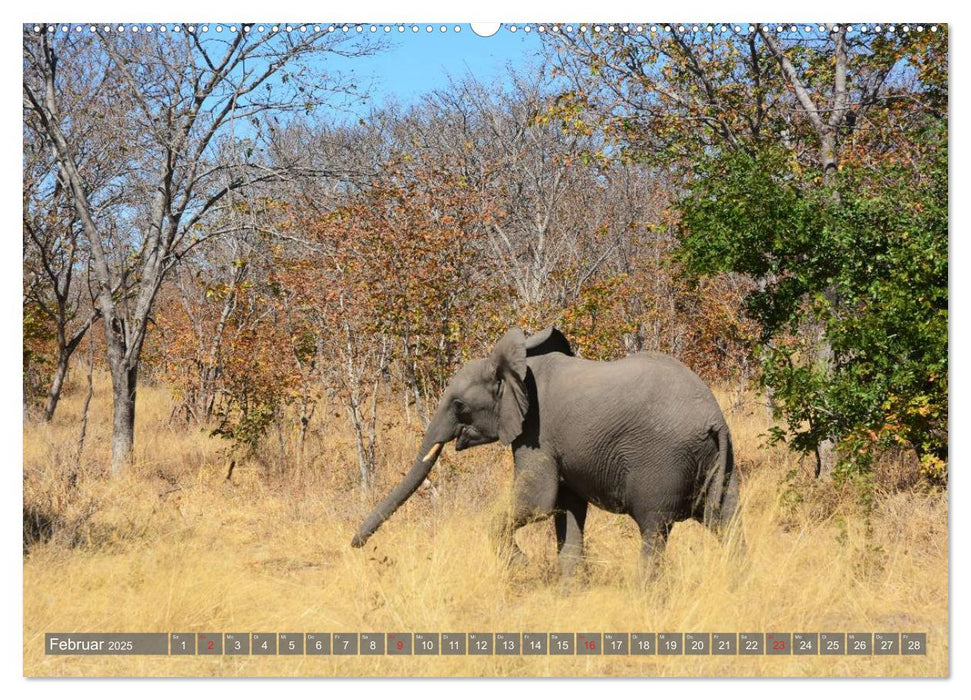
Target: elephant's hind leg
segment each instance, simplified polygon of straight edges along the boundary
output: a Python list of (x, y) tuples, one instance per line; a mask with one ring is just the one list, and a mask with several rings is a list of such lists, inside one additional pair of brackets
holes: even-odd
[(568, 488), (560, 484), (556, 502), (554, 518), (558, 551), (558, 560), (561, 583), (571, 580), (582, 557), (583, 543), (583, 532), (588, 504)]
[(663, 512), (656, 511), (648, 513), (642, 513), (634, 516), (640, 530), (642, 540), (641, 557), (641, 566), (642, 572), (646, 579), (651, 580), (656, 579), (660, 571), (662, 556), (675, 519), (668, 514)]
[(741, 520), (739, 496), (739, 479), (738, 470), (734, 469), (730, 476), (724, 504), (719, 516), (718, 529), (720, 531), (722, 540), (728, 542), (740, 554), (745, 553), (746, 545)]
[(707, 526), (733, 554), (742, 555), (746, 550), (746, 544), (739, 511), (739, 487), (737, 470), (733, 470), (727, 481), (724, 499), (718, 508), (704, 508), (694, 517), (700, 522)]

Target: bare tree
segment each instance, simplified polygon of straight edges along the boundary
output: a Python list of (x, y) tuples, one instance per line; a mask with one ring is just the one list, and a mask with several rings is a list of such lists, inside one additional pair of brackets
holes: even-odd
[(511, 87), (498, 89), (469, 78), (431, 97), (423, 110), (404, 122), (411, 133), (408, 140), (418, 142), (424, 151), (434, 152), (446, 167), (457, 168), (479, 191), (480, 202), (494, 211), (487, 221), (488, 250), (481, 251), (511, 290), (523, 315), (567, 307), (594, 276), (619, 261), (622, 250), (631, 246), (631, 226), (647, 218), (657, 198), (639, 199), (623, 195), (638, 180), (649, 182), (646, 172), (631, 164), (612, 165), (597, 159), (605, 145), (601, 134), (592, 130), (565, 130), (549, 116), (555, 96), (547, 65), (540, 65), (529, 71), (510, 75)]
[[(23, 245), (25, 286), (24, 296), (25, 312), (38, 312), (52, 330), (57, 352), (53, 373), (47, 385), (43, 411), (43, 420), (50, 420), (54, 415), (72, 355), (89, 329), (100, 317), (100, 312), (92, 303), (88, 276), (89, 250), (66, 179), (39, 119), (32, 109), (24, 109)], [(61, 79), (62, 90), (71, 106), (70, 120), (77, 137), (75, 144), (75, 164), (86, 183), (92, 216), (100, 225), (111, 226), (111, 217), (130, 202), (120, 181), (131, 164), (131, 156), (127, 148), (105, 148), (105, 143), (130, 141), (124, 130), (124, 118), (107, 122), (105, 115), (113, 110), (103, 89), (107, 79), (90, 65), (93, 43), (73, 42), (66, 50), (65, 62), (76, 62), (84, 68)], [(115, 105), (115, 114), (120, 114), (120, 105)]]
[(62, 184), (54, 171), (37, 162), (44, 160), (32, 149), (36, 144), (31, 143), (25, 156), (25, 171), (23, 213), (24, 299), (25, 313), (38, 312), (45, 321), (53, 326), (56, 354), (53, 374), (47, 386), (42, 415), (45, 422), (53, 418), (67, 374), (71, 357), (92, 325), (99, 318), (99, 312), (86, 301), (83, 286), (83, 279), (78, 283), (77, 277), (83, 277), (85, 261), (84, 253), (79, 244), (79, 227), (72, 208), (65, 206)]
[[(357, 37), (321, 31), (282, 31), (272, 26), (261, 32), (248, 24), (220, 34), (184, 24), (166, 35), (135, 29), (77, 37), (43, 25), (37, 32), (24, 28), (24, 103), (37, 117), (54, 150), (90, 252), (95, 304), (103, 318), (113, 391), (112, 474), (121, 473), (130, 462), (134, 438), (135, 400), (140, 357), (155, 300), (166, 276), (185, 253), (221, 231), (203, 226), (231, 192), (281, 177), (286, 172), (258, 157), (256, 143), (274, 128), (273, 122), (280, 114), (314, 108), (328, 91), (347, 89), (338, 78), (322, 72), (321, 56), (329, 52), (346, 56), (368, 52), (371, 46)], [(114, 228), (97, 221), (89, 185), (78, 164), (78, 135), (62, 92), (62, 76), (82, 68), (61, 60), (76, 42), (90, 42), (93, 61), (114, 104), (120, 104), (135, 131), (134, 143), (123, 145), (139, 152), (141, 171), (130, 173), (128, 182), (143, 198)], [(234, 163), (220, 159), (220, 141), (246, 139), (251, 143)], [(105, 142), (104, 148), (124, 146)]]
[(195, 420), (205, 423), (211, 419), (215, 411), (220, 377), (223, 370), (223, 350), (231, 325), (236, 326), (241, 320), (239, 290), (247, 281), (254, 263), (253, 257), (257, 250), (257, 240), (250, 231), (243, 230), (223, 235), (209, 245), (204, 257), (196, 251), (183, 259), (174, 272), (174, 291), (178, 296), (186, 320), (189, 333), (196, 347), (191, 365), (180, 369), (187, 376), (183, 382), (185, 392), (181, 405), (174, 407), (173, 414), (184, 410), (186, 420)]

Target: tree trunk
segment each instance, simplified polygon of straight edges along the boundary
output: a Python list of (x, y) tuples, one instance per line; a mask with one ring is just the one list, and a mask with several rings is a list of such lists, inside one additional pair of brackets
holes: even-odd
[(28, 380), (27, 377), (28, 373), (25, 369), (23, 373), (22, 390), (22, 416), (24, 425), (28, 422), (29, 418)]
[[(823, 476), (830, 476), (835, 468), (836, 460), (835, 441), (827, 436), (816, 445), (816, 455), (817, 459), (816, 472), (817, 478)], [(820, 331), (817, 349), (817, 361), (819, 369), (828, 376), (832, 374), (834, 365), (832, 345), (826, 336), (824, 327)], [(835, 287), (830, 286), (823, 292), (835, 309)]]
[(299, 458), (298, 469), (302, 471), (305, 465), (305, 459), (306, 441), (309, 428), (309, 423), (315, 411), (316, 406), (312, 405), (308, 397), (309, 390), (305, 387), (301, 396), (300, 405), (300, 409), (298, 453)]
[(124, 366), (115, 367), (114, 362), (111, 369), (113, 396), (113, 415), (112, 438), (111, 470), (112, 476), (118, 476), (131, 465), (134, 440), (134, 429), (137, 369)]
[(89, 352), (87, 378), (87, 391), (83, 405), (81, 422), (77, 444), (75, 462), (75, 474), (81, 471), (81, 464), (88, 424), (90, 403), (93, 396), (93, 384), (94, 354), (91, 342), (89, 340)]
[(423, 428), (427, 423), (427, 417), (424, 408), (421, 393), (418, 382), (417, 373), (415, 362), (412, 358), (410, 332), (403, 339), (402, 343), (403, 357), (403, 367), (406, 377), (407, 386), (406, 391), (406, 416), (410, 425), (410, 416), (407, 410), (407, 392), (410, 391), (413, 397), (417, 417)]
[[(827, 128), (820, 135), (821, 140), (820, 157), (824, 169), (823, 180), (825, 186), (830, 187), (835, 186), (838, 170), (836, 132), (835, 128)], [(830, 476), (835, 468), (836, 460), (835, 441), (826, 436), (816, 446), (816, 477)], [(824, 326), (819, 332), (819, 339), (817, 347), (817, 361), (819, 369), (828, 376), (832, 374), (834, 370), (832, 345), (826, 335)], [(834, 310), (837, 308), (838, 298), (836, 287), (830, 284), (824, 291), (824, 296)], [(839, 205), (840, 201), (839, 191), (833, 188), (832, 195), (834, 205)]]
[(45, 405), (43, 418), (44, 422), (50, 422), (56, 410), (73, 354), (78, 347), (88, 331), (101, 314), (97, 312), (88, 318), (87, 322), (77, 331), (71, 339), (67, 341), (66, 330), (66, 323), (63, 302), (60, 302), (61, 309), (58, 318), (58, 357), (56, 370), (49, 389)]
[[(819, 157), (823, 172), (823, 185), (829, 188), (835, 184), (839, 168), (838, 131), (850, 107), (847, 79), (848, 58), (845, 37), (845, 28), (827, 25), (834, 42), (835, 68), (833, 78), (833, 97), (829, 109), (821, 109), (814, 101), (798, 72), (775, 37), (761, 25), (757, 25), (757, 31), (776, 58), (796, 97), (819, 139), (820, 148)], [(817, 464), (816, 476), (830, 475), (835, 465), (835, 442), (828, 437), (818, 443), (816, 449)], [(821, 328), (817, 348), (817, 367), (827, 375), (833, 372), (833, 356), (831, 344)], [(838, 301), (835, 287), (831, 286), (823, 291), (835, 310)], [(834, 205), (840, 203), (839, 193), (834, 189), (832, 193)]]
[[(830, 186), (834, 184), (838, 170), (836, 132), (835, 128), (827, 127), (820, 135), (821, 143), (820, 158), (823, 169), (823, 185)], [(838, 204), (838, 194), (835, 195)]]
[(46, 399), (43, 418), (44, 422), (50, 422), (52, 419), (58, 404), (63, 384), (67, 374), (70, 356), (62, 351), (59, 353), (56, 370), (50, 387)]
[(355, 397), (350, 399), (346, 408), (354, 430), (356, 450), (359, 468), (361, 497), (365, 498), (373, 484), (373, 465), (369, 451), (365, 445), (363, 420), (359, 411), (359, 400)]

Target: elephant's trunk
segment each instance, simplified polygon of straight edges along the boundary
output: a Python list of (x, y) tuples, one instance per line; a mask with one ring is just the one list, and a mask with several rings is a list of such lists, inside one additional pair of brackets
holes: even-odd
[(453, 437), (450, 430), (443, 426), (444, 411), (440, 410), (431, 423), (414, 464), (403, 479), (372, 511), (365, 519), (352, 541), (352, 547), (361, 547), (386, 519), (390, 517), (420, 486), (436, 462), (445, 443)]

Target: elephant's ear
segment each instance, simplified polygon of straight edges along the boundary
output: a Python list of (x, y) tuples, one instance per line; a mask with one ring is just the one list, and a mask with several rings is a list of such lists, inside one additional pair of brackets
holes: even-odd
[(496, 345), (491, 356), (496, 378), (499, 382), (498, 397), (499, 438), (505, 444), (510, 444), (520, 435), (528, 406), (528, 400), (525, 387), (525, 381), (527, 369), (526, 358), (526, 340), (522, 330), (515, 328), (508, 331)]
[(551, 326), (527, 338), (525, 343), (527, 356), (533, 356), (556, 352), (571, 356), (575, 355), (568, 340), (561, 331), (556, 328)]

